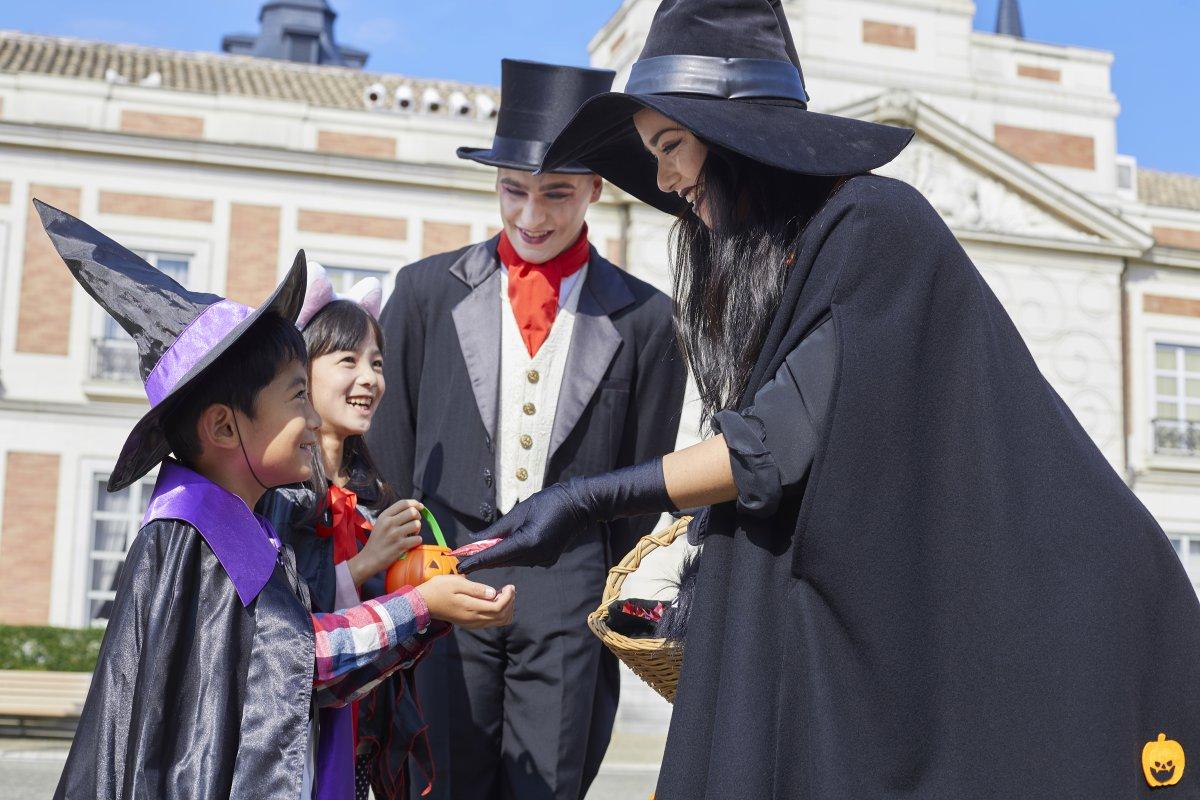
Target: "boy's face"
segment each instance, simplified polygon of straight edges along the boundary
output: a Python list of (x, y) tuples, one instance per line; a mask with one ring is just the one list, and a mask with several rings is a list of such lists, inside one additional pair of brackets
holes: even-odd
[(589, 205), (599, 200), (603, 180), (595, 174), (550, 173), (538, 175), (514, 169), (500, 168), (498, 172), (497, 183), (502, 221), (509, 240), (522, 259), (533, 264), (542, 264), (560, 254), (574, 243), (582, 228)]
[(246, 456), (256, 476), (267, 487), (280, 486), (304, 481), (312, 477), (313, 459), (318, 439), (316, 434), (322, 422), (310, 401), (306, 366), (297, 360), (281, 369), (272, 381), (260, 391), (255, 400), (255, 412), (253, 420), (238, 412), (238, 426)]

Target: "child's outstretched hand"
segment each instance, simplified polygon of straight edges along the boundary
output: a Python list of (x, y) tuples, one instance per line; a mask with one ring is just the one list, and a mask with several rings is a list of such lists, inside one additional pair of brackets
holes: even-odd
[(420, 534), (422, 504), (415, 500), (400, 500), (380, 513), (362, 550), (348, 561), (351, 576), (356, 586), (361, 586), (364, 581), (387, 568), (405, 553), (423, 543)]
[(466, 629), (497, 627), (511, 623), (515, 606), (515, 586), (507, 585), (498, 592), (493, 587), (478, 583), (459, 575), (438, 575), (421, 584), (416, 590), (421, 594), (432, 618), (447, 622)]

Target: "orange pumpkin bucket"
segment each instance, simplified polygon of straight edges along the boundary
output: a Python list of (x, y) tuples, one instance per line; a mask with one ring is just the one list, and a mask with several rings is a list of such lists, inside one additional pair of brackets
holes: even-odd
[(402, 555), (389, 569), (386, 576), (386, 588), (389, 593), (406, 586), (416, 587), (435, 576), (442, 575), (458, 574), (458, 559), (451, 555), (439, 525), (430, 510), (423, 508), (420, 513), (436, 541), (436, 545), (423, 544)]

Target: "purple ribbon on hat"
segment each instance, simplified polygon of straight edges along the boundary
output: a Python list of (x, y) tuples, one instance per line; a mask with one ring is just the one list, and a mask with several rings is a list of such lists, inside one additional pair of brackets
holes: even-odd
[(175, 341), (163, 354), (145, 380), (145, 391), (152, 406), (156, 406), (175, 389), (181, 379), (206, 355), (215, 347), (238, 325), (254, 313), (254, 309), (229, 300), (222, 300), (209, 306), (194, 319), (180, 334)]

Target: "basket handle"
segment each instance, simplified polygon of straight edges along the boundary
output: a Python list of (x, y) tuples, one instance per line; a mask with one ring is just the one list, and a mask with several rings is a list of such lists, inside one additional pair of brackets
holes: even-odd
[(618, 597), (627, 577), (638, 569), (644, 557), (657, 548), (670, 546), (678, 537), (685, 534), (692, 517), (686, 516), (680, 518), (666, 529), (646, 535), (638, 543), (621, 561), (610, 570), (598, 611), (606, 611), (608, 605)]

